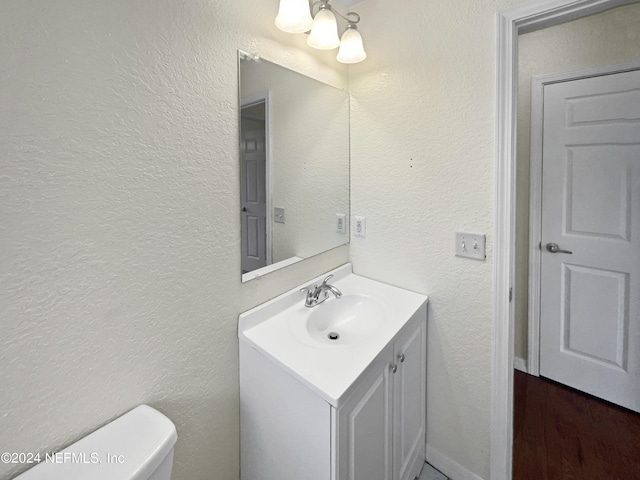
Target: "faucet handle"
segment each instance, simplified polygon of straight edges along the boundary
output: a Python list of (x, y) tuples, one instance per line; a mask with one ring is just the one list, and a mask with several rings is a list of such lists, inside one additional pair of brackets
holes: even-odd
[(312, 286), (304, 287), (299, 290), (302, 292), (306, 292), (305, 299), (305, 307), (311, 308), (317, 304), (317, 297), (319, 293), (317, 285)]
[(327, 276), (323, 281), (322, 285), (327, 285), (327, 281), (333, 277), (333, 274), (331, 274)]

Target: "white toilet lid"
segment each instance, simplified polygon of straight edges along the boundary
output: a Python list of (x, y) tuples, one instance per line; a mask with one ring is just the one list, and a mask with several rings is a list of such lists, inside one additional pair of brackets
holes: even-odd
[(13, 480), (145, 480), (155, 471), (160, 464), (173, 450), (177, 437), (175, 426), (168, 418), (156, 410), (146, 405), (141, 405), (59, 452), (42, 456), (39, 464)]

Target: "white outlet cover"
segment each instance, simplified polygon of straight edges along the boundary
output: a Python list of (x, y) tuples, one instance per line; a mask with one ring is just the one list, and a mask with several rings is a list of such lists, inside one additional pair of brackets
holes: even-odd
[(285, 208), (275, 207), (274, 210), (274, 222), (283, 224), (286, 222), (285, 213)]
[(366, 217), (362, 216), (355, 216), (355, 236), (358, 237), (366, 237)]
[(486, 235), (482, 234), (464, 233), (456, 232), (455, 237), (455, 256), (469, 258), (483, 261), (486, 260)]
[(346, 234), (346, 215), (337, 213), (336, 216), (336, 232), (342, 234)]

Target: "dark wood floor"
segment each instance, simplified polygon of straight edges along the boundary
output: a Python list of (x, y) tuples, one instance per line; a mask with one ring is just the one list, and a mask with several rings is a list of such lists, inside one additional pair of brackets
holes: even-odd
[(640, 415), (548, 380), (516, 371), (514, 381), (514, 423), (513, 480), (640, 480)]

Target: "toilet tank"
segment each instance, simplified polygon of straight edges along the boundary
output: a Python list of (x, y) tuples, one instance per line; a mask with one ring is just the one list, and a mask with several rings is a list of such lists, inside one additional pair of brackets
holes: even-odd
[(170, 480), (174, 447), (177, 437), (175, 426), (166, 416), (146, 405), (141, 405), (59, 452), (42, 455), (39, 464), (14, 479), (17, 480)]

